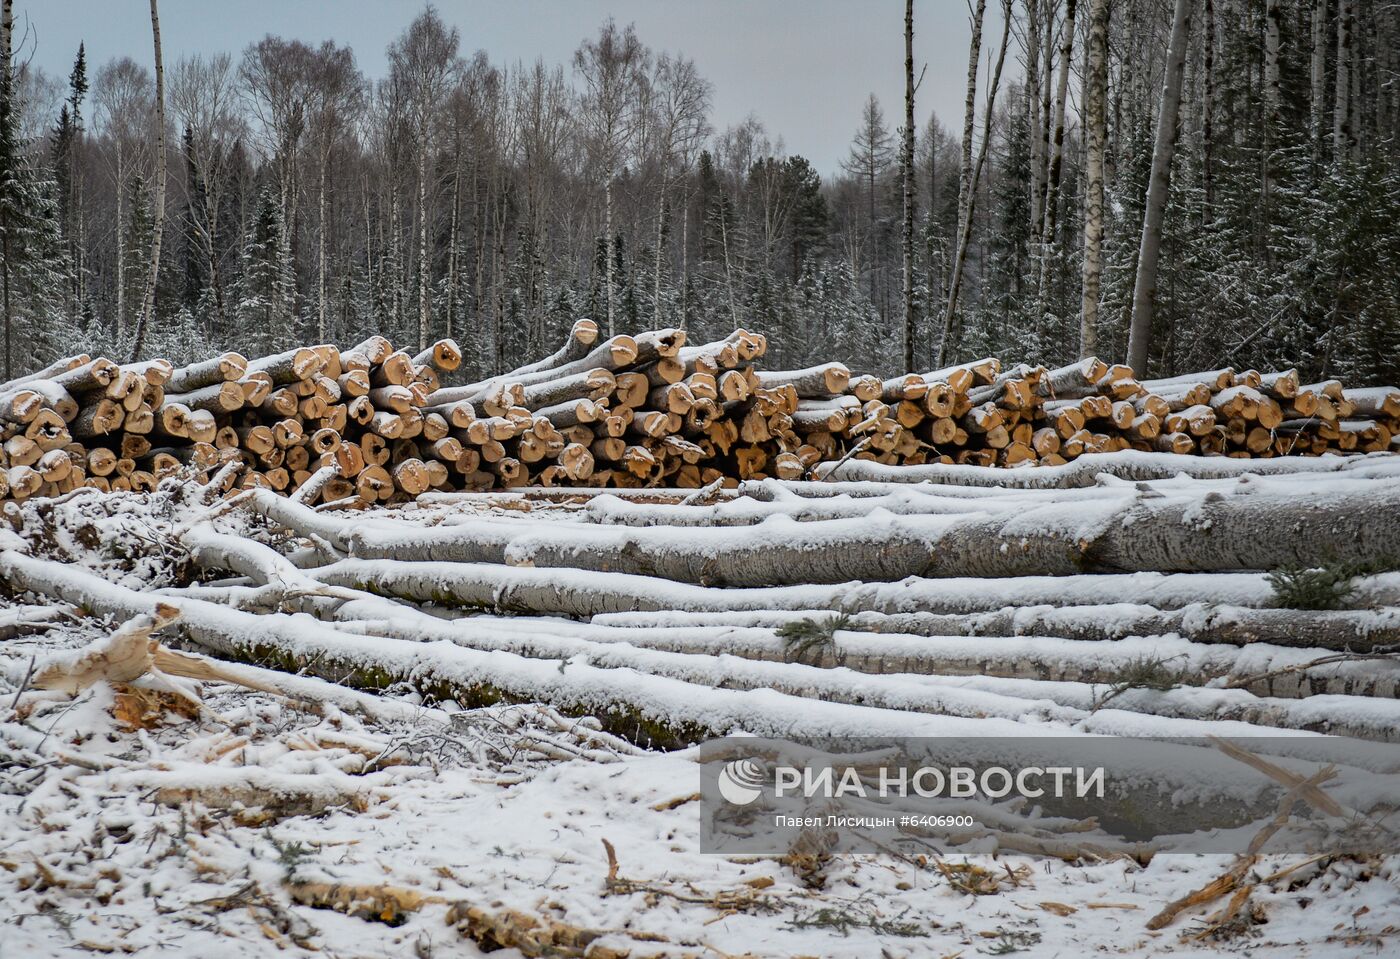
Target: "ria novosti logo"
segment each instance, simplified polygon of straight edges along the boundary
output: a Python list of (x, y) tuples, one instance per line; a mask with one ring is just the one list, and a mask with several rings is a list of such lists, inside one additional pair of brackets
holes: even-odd
[(743, 758), (730, 761), (720, 771), (717, 777), (717, 786), (722, 797), (728, 802), (735, 805), (747, 805), (758, 799), (761, 794), (766, 778), (762, 764), (754, 759)]
[(1104, 798), (1106, 767), (1061, 766), (989, 767), (954, 766), (880, 767), (875, 781), (866, 780), (858, 767), (848, 765), (820, 767), (769, 765), (759, 758), (737, 758), (722, 766), (715, 780), (722, 798), (732, 805), (751, 805), (770, 785), (775, 799), (903, 798), (908, 797), (965, 799), (972, 798), (1001, 799), (1011, 795), (1035, 800), (1048, 795), (1058, 798)]

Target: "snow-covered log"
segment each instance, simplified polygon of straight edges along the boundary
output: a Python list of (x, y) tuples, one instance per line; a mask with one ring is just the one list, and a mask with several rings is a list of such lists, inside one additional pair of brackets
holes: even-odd
[(819, 479), (908, 483), (932, 482), (976, 486), (1007, 486), (1023, 488), (1080, 487), (1092, 486), (1103, 473), (1123, 480), (1142, 481), (1169, 479), (1181, 475), (1199, 479), (1233, 478), (1248, 474), (1273, 475), (1300, 472), (1343, 472), (1377, 466), (1387, 470), (1395, 461), (1385, 457), (1356, 457), (1280, 458), (1267, 460), (1201, 457), (1134, 451), (1086, 454), (1067, 464), (1027, 471), (1012, 471), (965, 465), (932, 465), (895, 467), (866, 460), (849, 460), (842, 464), (820, 465), (816, 471)]
[(250, 507), (303, 534), (328, 525), (348, 556), (416, 561), (434, 560), (643, 573), (682, 582), (734, 587), (971, 575), (993, 577), (1134, 571), (1197, 572), (1260, 570), (1322, 562), (1372, 561), (1377, 556), (1400, 555), (1400, 484), (1379, 482), (1292, 494), (1243, 486), (1233, 491), (1123, 491), (1126, 495), (1006, 511), (949, 515), (872, 516), (805, 523), (767, 524), (757, 528), (606, 528), (483, 519), (447, 527), (405, 530), (320, 518), (314, 520), (266, 495), (247, 500)]
[(598, 326), (594, 320), (584, 318), (575, 321), (565, 342), (555, 353), (536, 362), (519, 367), (506, 376), (519, 376), (546, 370), (553, 370), (569, 364), (586, 356), (598, 337)]
[[(1061, 607), (1029, 606), (969, 614), (855, 612), (849, 611), (849, 629), (870, 632), (930, 636), (1044, 636), (1086, 641), (1114, 640), (1131, 636), (1177, 635), (1195, 642), (1242, 646), (1260, 642), (1277, 646), (1364, 653), (1400, 649), (1400, 609), (1327, 611), (1284, 609), (1255, 609), (1199, 603), (1172, 610), (1160, 610), (1147, 605), (1111, 604)], [(643, 614), (634, 614), (625, 624), (640, 627), (649, 622)], [(712, 614), (707, 622), (723, 626), (724, 614)], [(741, 613), (736, 617), (741, 624), (754, 624), (753, 617)], [(772, 624), (793, 620), (791, 614)]]

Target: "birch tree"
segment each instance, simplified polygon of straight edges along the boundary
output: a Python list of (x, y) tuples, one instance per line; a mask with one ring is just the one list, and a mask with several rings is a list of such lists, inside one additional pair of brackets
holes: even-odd
[[(0, 75), (8, 85), (12, 78), (12, 51), (14, 18), (13, 9), (13, 0), (0, 0)], [(12, 95), (8, 88), (6, 92), (7, 97)]]
[(150, 0), (150, 9), (154, 54), (156, 129), (156, 183), (153, 214), (154, 218), (148, 269), (141, 308), (138, 316), (131, 354), (132, 362), (140, 358), (144, 347), (144, 340), (148, 327), (153, 324), (156, 292), (165, 215), (165, 198), (167, 173), (164, 74), (157, 0)]
[(306, 43), (268, 35), (245, 50), (240, 66), (240, 76), (246, 99), (252, 110), (267, 155), (271, 157), (277, 181), (281, 218), (288, 242), (283, 244), (284, 272), (295, 276), (295, 242), (298, 234), (300, 186), (299, 176), (301, 148), (306, 129), (313, 51)]
[(1103, 268), (1102, 244), (1104, 229), (1104, 181), (1108, 65), (1108, 30), (1109, 0), (1092, 0), (1089, 15), (1089, 27), (1083, 97), (1086, 129), (1086, 193), (1084, 219), (1084, 245), (1082, 275), (1080, 339), (1079, 351), (1081, 358), (1097, 354), (1097, 318)]
[(94, 84), (94, 98), (96, 130), (108, 144), (103, 154), (109, 158), (115, 214), (114, 233), (115, 247), (114, 268), (115, 284), (114, 333), (119, 340), (125, 336), (129, 310), (126, 298), (128, 279), (126, 275), (128, 253), (126, 249), (127, 216), (126, 201), (133, 172), (142, 169), (149, 156), (149, 135), (154, 109), (154, 86), (150, 73), (129, 58), (123, 58), (105, 64), (98, 72)]
[(1310, 15), (1311, 38), (1310, 49), (1310, 120), (1312, 144), (1312, 161), (1315, 166), (1321, 162), (1323, 141), (1326, 124), (1325, 90), (1326, 68), (1326, 53), (1328, 33), (1328, 0), (1314, 0)]
[(391, 44), (388, 50), (391, 77), (403, 92), (417, 155), (418, 285), (418, 350), (425, 349), (432, 339), (431, 300), (430, 294), (432, 262), (429, 246), (429, 161), (434, 145), (440, 106), (447, 98), (461, 65), (458, 55), (460, 37), (456, 28), (448, 29), (436, 11), (430, 6), (413, 21), (405, 33)]
[(1335, 73), (1335, 89), (1333, 119), (1333, 145), (1335, 162), (1340, 166), (1351, 158), (1351, 150), (1355, 135), (1351, 120), (1351, 96), (1352, 80), (1354, 0), (1338, 0), (1337, 15), (1337, 43)]
[[(13, 135), (14, 125), (14, 108), (12, 62), (13, 0), (0, 0), (0, 146), (6, 166), (17, 160), (18, 145)], [(11, 297), (13, 246), (10, 224), (11, 214), (9, 201), (0, 205), (0, 227), (4, 244), (0, 248), (4, 262), (0, 266), (0, 281), (3, 285), (2, 297), (3, 319), (4, 375), (7, 380), (14, 376), (13, 359), (13, 322)], [(11, 186), (11, 182), (0, 183), (0, 191), (4, 189)], [(7, 175), (6, 180), (13, 181), (13, 177)]]
[(1147, 376), (1163, 222), (1170, 187), (1171, 169), (1177, 142), (1177, 124), (1193, 0), (1175, 0), (1175, 4), (1149, 179), (1133, 294), (1128, 349), (1128, 364), (1140, 379)]
[[(571, 127), (569, 91), (561, 68), (547, 68), (543, 60), (537, 60), (530, 67), (516, 71), (512, 94), (520, 127), (520, 161), (525, 197), (523, 234), (528, 244), (527, 285), (532, 343), (543, 350), (552, 334), (544, 328), (544, 306), (542, 299), (548, 223), (561, 177), (561, 166)], [(454, 177), (452, 225), (450, 231), (455, 241), (460, 173), (460, 148), (454, 147), (454, 168), (459, 171)], [(449, 273), (456, 273), (455, 242), (449, 249)], [(464, 93), (464, 105), (474, 99)]]
[(660, 323), (663, 264), (665, 257), (664, 230), (670, 209), (669, 197), (673, 181), (686, 175), (694, 162), (697, 151), (712, 130), (707, 118), (711, 103), (712, 85), (699, 74), (693, 61), (681, 56), (663, 54), (658, 57), (649, 89), (648, 102), (654, 115), (650, 125), (654, 133), (654, 154), (660, 170), (655, 233), (652, 301), (654, 321)]
[(968, 247), (971, 237), (976, 196), (976, 185), (985, 162), (991, 137), (991, 129), (997, 93), (1008, 44), (1011, 24), (1011, 0), (1002, 0), (1003, 28), (998, 55), (988, 90), (984, 116), (982, 139), (975, 166), (971, 171), (964, 191), (965, 211), (960, 220), (957, 244), (944, 319), (937, 366), (941, 368), (947, 364), (952, 355), (953, 325), (958, 302)]
[(347, 47), (340, 47), (327, 40), (316, 52), (310, 66), (308, 81), (308, 123), (317, 159), (317, 313), (316, 342), (325, 342), (328, 336), (328, 239), (331, 229), (328, 225), (328, 183), (332, 153), (339, 141), (353, 125), (354, 115), (363, 97), (363, 80), (355, 64), (353, 52)]
[(175, 122), (186, 132), (186, 157), (193, 183), (187, 184), (190, 238), (205, 260), (213, 311), (212, 322), (216, 329), (225, 330), (228, 318), (219, 233), (226, 195), (230, 188), (231, 166), (235, 146), (247, 133), (247, 123), (237, 108), (236, 78), (230, 54), (222, 53), (207, 58), (197, 55), (179, 60), (171, 74), (170, 105)]
[(1261, 192), (1267, 206), (1273, 191), (1273, 178), (1274, 152), (1282, 121), (1282, 94), (1280, 74), (1281, 11), (1280, 0), (1265, 0), (1264, 88), (1265, 120), (1263, 134), (1263, 161), (1261, 175)]
[(1041, 60), (1042, 38), (1040, 0), (1025, 0), (1026, 45), (1024, 65), (1026, 112), (1028, 123), (1030, 163), (1029, 200), (1032, 234), (1039, 235), (1039, 221), (1037, 211), (1042, 173), (1040, 148), (1041, 140), (1039, 133), (1041, 125), (1040, 101), (1041, 91)]
[(976, 96), (977, 74), (980, 67), (982, 32), (985, 14), (986, 0), (978, 0), (972, 14), (968, 61), (967, 81), (959, 179), (958, 220), (960, 224), (969, 218), (968, 212), (973, 186), (972, 170), (973, 152), (973, 141), (976, 111)]
[(649, 53), (638, 38), (632, 24), (620, 31), (611, 17), (601, 29), (596, 40), (585, 41), (574, 54), (575, 71), (583, 82), (581, 118), (592, 168), (604, 182), (604, 239), (607, 327), (609, 337), (616, 334), (616, 239), (613, 226), (614, 202), (614, 181), (620, 164), (635, 135), (640, 118), (640, 96), (649, 63)]
[(905, 120), (902, 132), (902, 160), (901, 167), (903, 194), (903, 219), (902, 242), (903, 268), (904, 359), (905, 372), (912, 373), (915, 367), (915, 315), (913, 279), (914, 217), (914, 101), (915, 91), (913, 49), (913, 0), (906, 0), (905, 23)]
[(1265, 11), (1264, 84), (1264, 96), (1269, 124), (1274, 127), (1279, 123), (1282, 106), (1282, 97), (1279, 62), (1280, 52), (1282, 11), (1279, 0), (1266, 0)]
[(1049, 282), (1050, 249), (1055, 237), (1057, 215), (1064, 154), (1064, 146), (1069, 74), (1074, 42), (1077, 6), (1077, 0), (1067, 0), (1065, 18), (1062, 31), (1051, 148), (1046, 178), (1042, 188), (1042, 229), (1040, 239), (1040, 269), (1038, 286), (1037, 322), (1044, 314)]

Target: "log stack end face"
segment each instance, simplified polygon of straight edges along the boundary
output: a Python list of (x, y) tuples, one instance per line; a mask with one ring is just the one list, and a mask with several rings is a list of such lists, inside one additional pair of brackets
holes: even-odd
[[(697, 488), (763, 478), (804, 479), (844, 468), (1061, 466), (1086, 454), (1136, 451), (1259, 459), (1336, 454), (1379, 454), (1400, 449), (1400, 390), (1384, 387), (1349, 389), (1336, 380), (1301, 385), (1295, 370), (1272, 374), (1226, 369), (1138, 383), (1128, 368), (1089, 358), (1056, 370), (1022, 364), (1005, 370), (996, 358), (885, 380), (831, 362), (799, 370), (757, 370), (767, 338), (742, 329), (715, 343), (688, 345), (684, 330), (665, 329), (598, 341), (596, 322), (579, 319), (562, 349), (538, 362), (473, 385), (440, 386), (462, 362), (461, 346), (444, 339), (413, 357), (376, 335), (345, 351), (322, 344), (251, 359), (233, 351), (178, 368), (159, 360), (122, 367), (104, 358), (73, 357), (33, 377), (0, 385), (0, 472), (8, 499), (61, 494), (86, 485), (103, 490), (142, 489), (178, 470), (207, 481), (215, 464), (235, 464), (218, 476), (228, 490), (259, 487), (290, 495), (326, 465), (340, 470), (336, 482), (318, 484), (319, 502), (346, 498), (348, 485), (363, 503), (393, 502), (433, 491), (553, 486)], [(72, 465), (65, 471), (54, 456), (36, 471), (40, 458), (62, 448)], [(1083, 548), (1081, 566), (1101, 562), (1093, 549)]]

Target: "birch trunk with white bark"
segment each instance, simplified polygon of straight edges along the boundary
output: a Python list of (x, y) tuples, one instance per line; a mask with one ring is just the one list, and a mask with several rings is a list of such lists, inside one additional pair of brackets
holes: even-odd
[(1128, 350), (1128, 364), (1139, 378), (1146, 377), (1156, 296), (1157, 275), (1163, 222), (1170, 188), (1171, 168), (1177, 144), (1177, 124), (1193, 0), (1176, 0), (1145, 208), (1133, 297)]
[(1087, 141), (1086, 148), (1087, 195), (1085, 200), (1080, 339), (1080, 357), (1089, 357), (1097, 354), (1097, 317), (1103, 267), (1102, 243), (1104, 230), (1104, 176), (1106, 136), (1108, 0), (1092, 0), (1090, 13), (1084, 100)]

